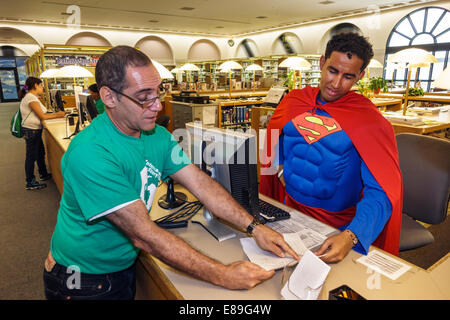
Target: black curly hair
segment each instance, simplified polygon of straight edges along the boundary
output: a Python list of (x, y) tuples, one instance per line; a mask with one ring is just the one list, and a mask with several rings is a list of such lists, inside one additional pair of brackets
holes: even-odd
[(352, 55), (354, 54), (363, 60), (363, 64), (361, 68), (361, 72), (365, 69), (374, 55), (373, 51), (372, 46), (368, 41), (368, 39), (356, 33), (350, 33), (341, 33), (334, 36), (328, 42), (326, 48), (325, 55), (325, 59), (328, 59), (331, 55), (333, 51), (347, 53), (348, 58), (351, 59)]

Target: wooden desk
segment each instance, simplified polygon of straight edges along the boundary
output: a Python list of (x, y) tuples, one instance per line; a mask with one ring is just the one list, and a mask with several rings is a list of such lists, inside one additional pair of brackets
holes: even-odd
[[(450, 96), (448, 95), (441, 95), (435, 94), (429, 95), (427, 94), (423, 96), (408, 96), (408, 101), (415, 101), (434, 102), (439, 103), (450, 104)], [(385, 93), (382, 93), (374, 95), (375, 98), (389, 98), (400, 99), (404, 99), (404, 95), (402, 94)]]
[[(370, 289), (369, 282), (375, 274), (369, 274), (366, 267), (354, 261), (361, 255), (352, 250), (344, 260), (336, 264), (331, 264), (331, 270), (319, 297), (327, 300), (329, 291), (345, 283), (368, 299), (450, 299), (450, 255), (446, 256), (427, 270), (411, 265), (412, 269), (395, 281), (379, 275), (377, 289)], [(262, 300), (281, 299), (281, 284), (282, 272), (278, 270), (272, 278), (250, 290), (228, 290), (193, 278), (168, 266), (145, 252), (141, 252), (137, 264), (137, 298), (146, 299), (180, 299)], [(199, 225), (190, 223), (187, 228), (173, 229), (172, 232), (205, 254), (226, 264), (239, 260), (247, 259), (238, 240), (246, 234), (237, 231), (237, 238), (224, 241), (219, 243)], [(53, 176), (60, 192), (62, 192), (62, 178), (60, 174), (60, 161), (71, 140), (62, 139), (66, 136), (64, 119), (46, 120), (45, 127), (47, 148)], [(153, 220), (168, 213), (158, 207), (157, 201), (166, 191), (164, 186), (158, 188), (150, 215)], [(287, 207), (266, 197), (260, 196), (265, 200), (286, 209)], [(194, 200), (193, 196), (185, 190), (189, 200)], [(181, 191), (182, 187), (176, 184), (175, 190)]]
[[(47, 149), (47, 156), (48, 162), (53, 179), (57, 187), (57, 188), (61, 195), (63, 191), (63, 178), (62, 178), (60, 162), (69, 145), (71, 140), (63, 138), (67, 136), (66, 129), (66, 118), (60, 119), (44, 120), (43, 125), (45, 134), (45, 138)], [(67, 126), (67, 131), (69, 135), (75, 130), (75, 126)]]
[(415, 126), (410, 125), (391, 122), (392, 125), (396, 134), (406, 132), (420, 134), (426, 134), (431, 133), (450, 128), (450, 110), (445, 112), (441, 112), (436, 116), (425, 116), (421, 117), (426, 121), (429, 121), (429, 123), (423, 125)]
[[(410, 270), (395, 281), (378, 274), (368, 273), (367, 267), (355, 261), (362, 255), (352, 250), (344, 260), (335, 264), (330, 264), (331, 270), (318, 299), (328, 299), (328, 292), (333, 289), (346, 284), (358, 292), (367, 299), (450, 299), (450, 255), (446, 256), (429, 269), (425, 270), (404, 261), (397, 257), (397, 259), (411, 266)], [(216, 299), (225, 300), (267, 300), (282, 299), (281, 292), (282, 270), (278, 270), (273, 277), (250, 290), (228, 290), (193, 278), (181, 272), (174, 269), (146, 253), (141, 251), (138, 261), (137, 284), (138, 290), (137, 299), (163, 299), (212, 300)], [(197, 224), (189, 223), (188, 228), (175, 229), (171, 231), (198, 250), (226, 264), (239, 260), (247, 259), (240, 244), (239, 238), (247, 236), (237, 230), (237, 237), (221, 242), (216, 241), (207, 231)], [(155, 202), (151, 214), (152, 220), (166, 214)], [(261, 198), (286, 209), (287, 207), (261, 195)], [(192, 201), (192, 195), (180, 186), (176, 186), (175, 190), (183, 190)], [(154, 199), (165, 193), (165, 187), (159, 189)]]
[(389, 111), (396, 111), (401, 110), (402, 106), (402, 99), (388, 98), (371, 98), (370, 100), (378, 107), (382, 107), (383, 109), (384, 110), (389, 109)]

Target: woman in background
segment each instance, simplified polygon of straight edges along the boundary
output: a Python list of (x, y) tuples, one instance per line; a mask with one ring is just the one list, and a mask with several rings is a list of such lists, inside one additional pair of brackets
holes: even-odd
[(91, 96), (94, 100), (98, 113), (99, 114), (103, 113), (105, 109), (105, 105), (101, 99), (99, 94), (99, 90), (97, 84), (93, 84), (88, 87), (88, 91)]
[(26, 81), (24, 87), (19, 92), (20, 104), (20, 108), (22, 119), (22, 129), (26, 143), (26, 157), (25, 161), (26, 187), (27, 190), (40, 189), (45, 188), (46, 184), (37, 182), (34, 173), (34, 163), (37, 162), (41, 182), (51, 178), (51, 174), (47, 170), (45, 162), (45, 151), (42, 139), (42, 121), (50, 119), (61, 118), (66, 114), (63, 111), (47, 114), (47, 109), (40, 101), (38, 97), (43, 93), (43, 89), (42, 80), (30, 76)]

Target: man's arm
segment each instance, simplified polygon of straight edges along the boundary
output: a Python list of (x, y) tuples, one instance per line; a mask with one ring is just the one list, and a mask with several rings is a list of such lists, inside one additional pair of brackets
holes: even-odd
[[(171, 177), (182, 184), (210, 210), (217, 216), (231, 223), (237, 227), (245, 230), (254, 219), (223, 187), (191, 163), (175, 173)], [(257, 225), (253, 232), (256, 241), (261, 248), (272, 252), (280, 257), (284, 257), (286, 252), (298, 260), (298, 255), (289, 246), (284, 240), (281, 234), (264, 225)]]
[(260, 267), (248, 261), (239, 261), (225, 265), (202, 254), (188, 245), (188, 244), (178, 237), (167, 231), (157, 226), (150, 218), (143, 202), (138, 200), (125, 207), (107, 215), (107, 219), (124, 231), (136, 247), (141, 249), (156, 257), (166, 263), (195, 277), (229, 289), (249, 289), (255, 286), (261, 282), (273, 276), (274, 271), (267, 271)]

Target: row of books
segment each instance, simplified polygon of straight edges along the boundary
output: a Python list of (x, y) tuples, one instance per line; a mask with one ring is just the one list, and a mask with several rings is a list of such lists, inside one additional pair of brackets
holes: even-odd
[(250, 121), (251, 111), (251, 106), (235, 106), (228, 108), (223, 108), (222, 106), (222, 125), (241, 123), (247, 122)]

